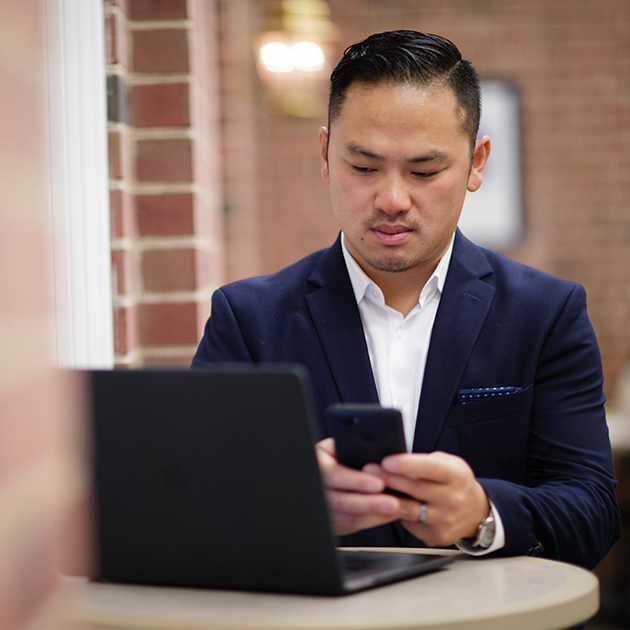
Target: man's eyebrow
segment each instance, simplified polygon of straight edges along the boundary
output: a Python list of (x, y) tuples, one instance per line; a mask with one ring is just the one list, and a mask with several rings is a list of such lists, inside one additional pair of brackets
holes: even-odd
[[(424, 154), (412, 157), (405, 160), (408, 164), (415, 164), (440, 161), (444, 160), (449, 156), (444, 152), (435, 149)], [(354, 142), (350, 142), (345, 146), (350, 153), (371, 159), (377, 161), (384, 161), (384, 157), (365, 148)]]
[(425, 154), (413, 157), (405, 161), (409, 163), (422, 163), (431, 162), (442, 161), (448, 158), (448, 154), (445, 152), (437, 150), (433, 150)]
[(368, 150), (362, 147), (358, 144), (354, 142), (350, 142), (345, 146), (350, 153), (378, 161), (382, 161), (385, 159), (383, 157)]

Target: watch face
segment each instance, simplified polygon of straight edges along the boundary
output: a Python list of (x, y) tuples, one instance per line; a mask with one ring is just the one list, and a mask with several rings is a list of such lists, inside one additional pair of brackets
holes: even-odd
[(481, 526), (481, 530), (478, 537), (479, 546), (487, 548), (492, 544), (494, 538), (495, 532), (495, 524), (493, 516), (489, 516), (486, 520)]

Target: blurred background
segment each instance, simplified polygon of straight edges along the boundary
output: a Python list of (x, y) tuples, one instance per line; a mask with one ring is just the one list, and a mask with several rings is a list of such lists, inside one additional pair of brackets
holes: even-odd
[[(482, 190), (467, 201), (461, 227), (473, 240), (587, 288), (589, 311), (601, 347), (623, 517), (630, 503), (630, 155), (630, 3), (624, 0), (24, 0), (1, 0), (0, 5), (0, 227), (0, 628), (30, 624), (55, 587), (59, 554), (71, 571), (86, 571), (91, 558), (84, 500), (87, 487), (81, 381), (57, 368), (189, 365), (207, 318), (212, 290), (230, 280), (274, 271), (333, 241), (338, 231), (321, 178), (316, 131), (326, 123), (327, 77), (347, 46), (377, 31), (406, 28), (441, 34), (455, 42), (480, 73), (484, 88), (483, 132), (492, 136), (493, 153)], [(629, 548), (624, 537), (598, 569), (602, 584), (602, 627), (627, 627)]]

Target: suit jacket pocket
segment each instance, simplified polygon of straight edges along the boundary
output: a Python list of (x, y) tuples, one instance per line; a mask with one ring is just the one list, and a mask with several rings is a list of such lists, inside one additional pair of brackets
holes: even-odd
[(463, 405), (456, 405), (450, 408), (450, 426), (453, 427), (485, 421), (501, 417), (505, 417), (522, 412), (530, 407), (532, 403), (533, 391), (533, 386), (529, 385), (520, 391), (510, 395), (494, 397)]

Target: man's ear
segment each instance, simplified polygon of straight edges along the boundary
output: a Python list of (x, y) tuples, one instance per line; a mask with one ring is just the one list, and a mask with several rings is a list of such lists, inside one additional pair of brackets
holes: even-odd
[(322, 126), (319, 130), (319, 134), (318, 136), (320, 147), (321, 171), (321, 176), (325, 183), (329, 184), (328, 157), (328, 129)]
[(471, 171), (468, 180), (467, 190), (471, 192), (478, 190), (482, 183), (483, 176), (483, 172), (490, 154), (491, 146), (490, 139), (486, 135), (476, 141), (472, 162)]

